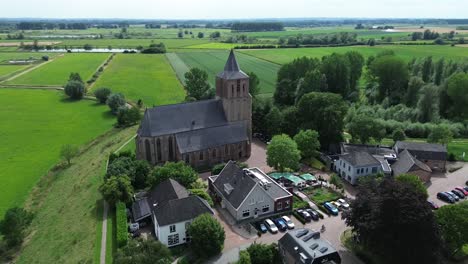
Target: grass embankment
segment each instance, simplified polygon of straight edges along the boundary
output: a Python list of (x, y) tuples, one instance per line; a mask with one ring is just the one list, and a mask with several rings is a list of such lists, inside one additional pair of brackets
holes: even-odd
[(93, 75), (98, 67), (108, 58), (110, 54), (102, 54), (94, 53), (92, 54), (84, 53), (78, 54), (67, 54), (61, 57), (57, 57), (51, 62), (35, 69), (10, 81), (6, 82), (6, 84), (24, 85), (55, 85), (60, 86), (65, 85), (71, 72), (78, 72), (83, 80), (86, 81)]
[[(260, 94), (267, 94), (271, 97), (275, 89), (275, 86), (279, 65), (237, 52), (236, 57), (240, 67), (245, 73), (253, 72), (260, 78)], [(228, 51), (211, 51), (209, 52), (183, 52), (177, 53), (178, 57), (189, 67), (196, 67), (204, 70), (208, 73), (210, 85), (215, 86), (215, 78), (218, 73), (222, 72), (228, 57)], [(180, 78), (183, 79), (183, 72), (177, 70), (177, 66), (173, 65)]]
[(59, 159), (60, 148), (65, 144), (83, 145), (111, 128), (116, 121), (105, 105), (99, 105), (94, 101), (85, 100), (74, 102), (65, 99), (62, 92), (39, 90), (0, 89), (0, 137), (3, 141), (0, 145), (0, 177), (2, 184), (0, 195), (0, 217), (3, 217), (4, 211), (13, 206), (21, 206), (30, 191), (42, 175), (48, 171)]
[(120, 92), (124, 94), (126, 98), (136, 101), (140, 99), (148, 106), (178, 103), (184, 100), (185, 96), (185, 92), (182, 86), (164, 55), (142, 54), (117, 54), (92, 88), (108, 87), (114, 92)]
[(32, 234), (22, 252), (17, 263), (92, 263), (96, 258), (96, 248), (100, 246), (100, 239), (96, 238), (96, 231), (102, 220), (102, 214), (96, 210), (101, 208), (102, 199), (98, 189), (103, 180), (103, 167), (109, 154), (115, 150), (136, 132), (137, 126), (123, 130), (114, 129), (99, 137), (82, 149), (82, 153), (73, 160), (73, 164), (67, 168), (43, 177), (28, 199), (25, 207), (35, 212), (35, 217), (31, 226)]

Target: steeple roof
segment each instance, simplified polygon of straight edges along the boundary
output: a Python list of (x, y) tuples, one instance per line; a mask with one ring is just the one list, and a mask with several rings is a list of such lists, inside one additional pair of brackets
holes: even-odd
[(249, 78), (249, 76), (242, 71), (239, 66), (235, 55), (234, 50), (231, 50), (227, 61), (224, 68), (224, 71), (218, 74), (218, 77), (225, 79), (238, 79)]

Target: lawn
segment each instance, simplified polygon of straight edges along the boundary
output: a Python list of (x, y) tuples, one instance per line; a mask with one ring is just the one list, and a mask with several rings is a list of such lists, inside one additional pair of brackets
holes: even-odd
[[(74, 159), (72, 166), (42, 179), (41, 183), (29, 198), (27, 204), (36, 214), (31, 226), (33, 234), (22, 251), (17, 263), (93, 263), (100, 246), (96, 232), (102, 223), (102, 216), (98, 211), (102, 202), (98, 188), (103, 180), (103, 167), (109, 154), (115, 150), (136, 132), (137, 127), (135, 126), (124, 130), (113, 129), (86, 146), (85, 151), (78, 157)], [(112, 243), (108, 243), (108, 247), (112, 248)], [(113, 226), (111, 221), (109, 229)]]
[(57, 57), (52, 61), (12, 80), (6, 83), (9, 84), (34, 85), (65, 85), (71, 72), (78, 72), (83, 80), (84, 81), (88, 80), (95, 73), (97, 69), (110, 55), (108, 54), (100, 54), (94, 53), (92, 54), (84, 53), (78, 54), (66, 54), (65, 56)]
[(185, 91), (164, 55), (134, 54), (117, 54), (92, 88), (107, 87), (113, 91), (123, 93), (125, 97), (135, 101), (142, 99), (146, 106), (160, 105), (178, 103), (184, 100), (185, 96)]
[(399, 56), (408, 61), (414, 57), (421, 57), (432, 56), (435, 58), (458, 59), (468, 57), (468, 49), (460, 47), (441, 46), (429, 45), (412, 46), (398, 45), (391, 45), (387, 46), (383, 45), (374, 47), (364, 46), (340, 47), (301, 48), (275, 49), (253, 50), (241, 50), (240, 52), (279, 64), (284, 64), (289, 62), (296, 58), (303, 57), (303, 56), (320, 58), (323, 56), (328, 55), (334, 52), (339, 53), (344, 53), (352, 50), (360, 52), (363, 56), (367, 57), (371, 55), (375, 55), (383, 50), (392, 50)]
[(342, 197), (340, 194), (330, 189), (326, 188), (308, 188), (303, 191), (310, 199), (312, 201), (316, 204), (321, 205), (326, 202), (336, 200)]
[[(239, 65), (243, 71), (247, 73), (252, 71), (260, 78), (260, 94), (267, 94), (272, 95), (275, 89), (276, 77), (280, 66), (260, 59), (237, 52), (236, 55)], [(228, 55), (228, 51), (212, 51), (208, 52), (183, 52), (177, 53), (178, 57), (189, 67), (196, 67), (207, 71), (209, 78), (209, 82), (213, 87), (215, 84), (215, 77), (219, 72), (223, 71)], [(177, 69), (177, 65), (172, 64), (178, 74), (183, 80), (183, 73)]]
[(39, 179), (60, 159), (59, 154), (61, 146), (65, 144), (83, 145), (111, 128), (116, 120), (110, 115), (107, 106), (98, 105), (93, 101), (70, 102), (64, 98), (62, 92), (38, 90), (26, 90), (0, 89), (0, 137), (3, 141), (0, 145), (0, 178), (2, 182), (2, 190), (0, 194), (0, 218), (2, 218), (5, 210), (13, 206), (21, 206), (29, 193)]
[(28, 65), (0, 65), (0, 81), (2, 77), (13, 73), (19, 71), (20, 71), (30, 66)]

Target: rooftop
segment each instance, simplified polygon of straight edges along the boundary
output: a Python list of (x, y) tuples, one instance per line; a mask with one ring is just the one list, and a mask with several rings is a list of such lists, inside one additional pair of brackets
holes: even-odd
[(395, 151), (389, 146), (376, 145), (358, 144), (341, 143), (341, 149), (342, 153), (357, 152), (366, 152), (372, 155), (382, 155), (380, 156), (395, 154)]
[(381, 164), (379, 160), (378, 160), (372, 155), (367, 152), (353, 151), (351, 152), (340, 155), (341, 159), (345, 160), (355, 167), (367, 166), (376, 165), (380, 165)]
[(392, 166), (393, 171), (395, 176), (402, 174), (407, 173), (415, 169), (415, 166), (420, 169), (428, 172), (432, 172), (432, 171), (429, 166), (415, 158), (410, 154), (408, 150), (404, 150), (399, 154), (399, 158), (398, 159)]
[(235, 55), (234, 50), (231, 50), (227, 61), (224, 68), (224, 71), (218, 74), (217, 76), (224, 79), (238, 79), (249, 78), (249, 76), (242, 71), (239, 66), (236, 59)]
[(445, 145), (439, 144), (421, 142), (417, 142), (397, 141), (394, 147), (400, 152), (406, 149), (411, 153), (411, 155), (418, 159), (425, 160), (447, 160), (447, 149)]

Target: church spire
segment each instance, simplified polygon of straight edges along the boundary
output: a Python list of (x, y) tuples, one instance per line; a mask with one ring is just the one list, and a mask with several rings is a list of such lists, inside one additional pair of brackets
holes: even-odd
[(234, 51), (235, 50), (231, 49), (228, 59), (224, 68), (224, 71), (231, 72), (239, 72), (240, 70), (240, 69), (235, 56)]

